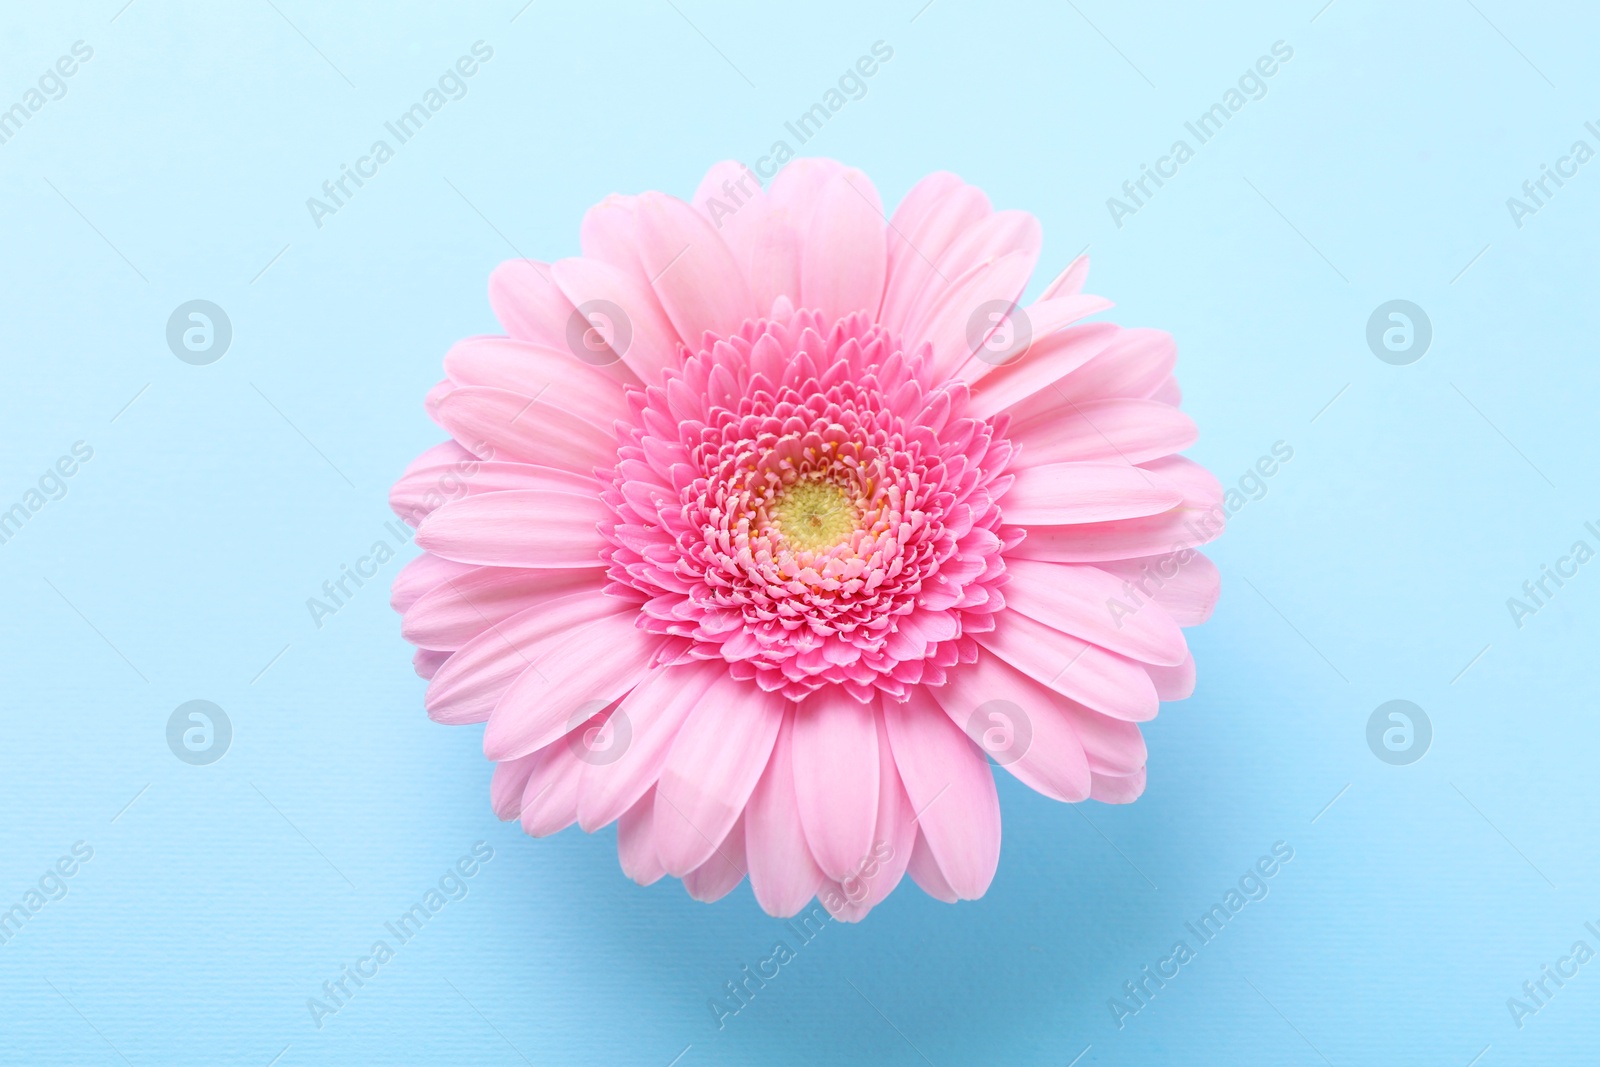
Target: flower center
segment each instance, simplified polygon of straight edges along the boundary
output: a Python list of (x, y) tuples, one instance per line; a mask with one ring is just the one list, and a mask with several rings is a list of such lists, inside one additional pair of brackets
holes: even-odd
[(794, 483), (781, 492), (769, 507), (769, 514), (778, 531), (790, 547), (800, 551), (819, 552), (843, 543), (859, 528), (859, 512), (848, 495), (832, 482), (820, 479), (805, 479)]

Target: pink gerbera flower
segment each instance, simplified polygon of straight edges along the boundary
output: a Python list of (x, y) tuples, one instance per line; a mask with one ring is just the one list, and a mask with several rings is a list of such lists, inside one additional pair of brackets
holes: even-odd
[(1195, 439), (1173, 378), (1174, 346), (1166, 333), (1079, 321), (1111, 305), (1081, 292), (1088, 264), (1080, 257), (1026, 309), (1015, 307), (1040, 253), (1040, 226), (1028, 213), (993, 210), (982, 192), (943, 172), (920, 181), (887, 222), (868, 178), (829, 160), (795, 160), (763, 191), (738, 163), (714, 166), (690, 204), (659, 193), (607, 198), (584, 218), (581, 259), (503, 263), (490, 280), (490, 300), (509, 337), (473, 337), (453, 347), (426, 408), (453, 439), (420, 456), (392, 491), (421, 548), (393, 588), (436, 721), (484, 723), (495, 810), (540, 837), (576, 822), (589, 832), (616, 821), (622, 869), (643, 885), (671, 873), (698, 899), (718, 899), (749, 874), (757, 900), (772, 915), (793, 915), (817, 895), (837, 918), (859, 919), (907, 874), (941, 901), (982, 896), (996, 871), (1002, 832), (990, 757), (1031, 788), (1060, 801), (1130, 802), (1144, 790), (1146, 750), (1137, 725), (1192, 691), (1195, 668), (1180, 627), (1204, 621), (1218, 595), (1217, 571), (1194, 547), (1222, 531), (1221, 487), (1178, 453)]

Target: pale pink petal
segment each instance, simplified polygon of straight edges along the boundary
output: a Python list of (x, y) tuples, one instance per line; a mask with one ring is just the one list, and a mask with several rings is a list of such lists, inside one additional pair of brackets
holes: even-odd
[(706, 861), (737, 820), (765, 766), (781, 724), (785, 702), (782, 697), (725, 676), (714, 683), (678, 734), (656, 787), (654, 837), (666, 871), (679, 877)]
[(532, 570), (517, 568), (476, 568), (474, 573), (446, 579), (417, 600), (405, 614), (401, 633), (409, 642), (427, 649), (456, 650), (486, 630), (525, 610), (544, 607), (557, 599), (583, 590), (596, 597), (603, 595), (603, 573), (598, 567), (586, 570)]
[(1110, 804), (1128, 804), (1138, 799), (1144, 791), (1146, 782), (1146, 770), (1142, 768), (1128, 776), (1112, 776), (1094, 775), (1090, 799)]
[(857, 311), (872, 313), (881, 302), (886, 270), (885, 221), (876, 189), (861, 171), (847, 169), (834, 176), (822, 190), (802, 249), (800, 306), (820, 311), (826, 320), (835, 320)]
[[(559, 350), (503, 337), (476, 337), (457, 342), (445, 356), (445, 370), (451, 379), (465, 386), (485, 386), (537, 399), (540, 405), (558, 410), (608, 432), (617, 420), (630, 416), (622, 385), (593, 365), (581, 360), (565, 347)], [(562, 278), (563, 264), (552, 267), (558, 281)], [(601, 264), (600, 270), (614, 270)]]
[(1085, 254), (1081, 254), (1059, 275), (1049, 284), (1041, 295), (1041, 301), (1079, 293), (1086, 281), (1090, 264), (1089, 257)]
[(1009, 580), (1004, 590), (1008, 607), (1050, 627), (1147, 664), (1174, 666), (1185, 660), (1189, 652), (1183, 634), (1171, 617), (1157, 606), (1142, 611), (1143, 600), (1129, 592), (1121, 578), (1091, 565), (1054, 563), (1021, 559), (1007, 563)]
[[(975, 636), (981, 645), (1023, 673), (1068, 698), (1113, 717), (1141, 723), (1155, 717), (1159, 709), (1159, 698), (1143, 665), (1058, 631), (1017, 612), (1006, 612), (996, 618), (995, 629)], [(956, 673), (972, 674), (971, 670)]]
[(614, 433), (537, 398), (498, 389), (474, 386), (457, 388), (441, 399), (436, 410), (436, 420), (460, 442), (485, 443), (493, 455), (585, 473), (615, 461), (616, 449)]
[(608, 517), (600, 500), (571, 493), (536, 490), (513, 490), (466, 497), (442, 506), (425, 519), (416, 534), (417, 545), (441, 556), (463, 562), (495, 566), (536, 568), (589, 568), (601, 563), (604, 543), (597, 526)]
[(574, 746), (561, 740), (529, 755), (537, 759), (524, 790), (522, 800), (521, 824), (525, 832), (534, 837), (549, 836), (573, 824), (577, 816), (577, 796), (583, 764), (574, 753)]
[(397, 574), (391, 589), (391, 607), (396, 611), (403, 614), (423, 595), (447, 580), (466, 576), (478, 570), (477, 565), (460, 563), (425, 552), (406, 563)]
[(1018, 465), (1024, 467), (1066, 461), (1098, 461), (1140, 464), (1175, 454), (1190, 446), (1198, 436), (1194, 421), (1177, 409), (1150, 399), (1117, 398), (1076, 404), (1064, 401), (1054, 422), (1037, 421), (1009, 436), (1012, 441), (1022, 447)]
[(433, 678), (426, 695), (426, 708), (434, 721), (457, 724), (485, 721), (509, 684), (530, 665), (521, 649), (560, 633), (608, 615), (629, 619), (637, 612), (628, 601), (578, 592), (541, 607), (515, 615), (463, 645)]
[(746, 279), (726, 245), (706, 219), (684, 202), (660, 193), (646, 193), (639, 198), (640, 261), (666, 314), (681, 339), (697, 348), (706, 331), (726, 335), (737, 331), (741, 324), (758, 313)]
[(526, 657), (527, 667), (505, 691), (493, 709), (483, 739), (485, 755), (496, 760), (515, 758), (550, 744), (599, 710), (622, 697), (645, 677), (663, 643), (661, 638), (638, 629), (627, 614), (615, 614), (518, 646), (519, 657)]
[(716, 901), (731, 892), (744, 878), (748, 867), (745, 847), (746, 833), (742, 815), (734, 824), (709, 858), (696, 868), (683, 876), (684, 886), (693, 899), (708, 903)]
[(983, 895), (994, 876), (1000, 854), (1001, 830), (999, 804), (992, 773), (980, 750), (946, 717), (924, 689), (916, 689), (907, 703), (888, 702), (883, 708), (895, 761), (922, 834), (949, 886), (959, 898), (974, 899)]
[(1182, 493), (1159, 477), (1133, 465), (1103, 462), (1058, 462), (1016, 469), (1014, 482), (1005, 499), (1005, 519), (1024, 526), (1096, 523), (1148, 516), (1168, 511), (1182, 503)]
[(426, 680), (431, 680), (444, 665), (452, 653), (419, 648), (413, 655), (413, 667), (418, 676)]
[(793, 745), (795, 791), (807, 842), (819, 866), (832, 880), (848, 878), (870, 853), (879, 797), (879, 761), (876, 724), (879, 700), (863, 704), (833, 685), (813, 694), (795, 710)]
[(961, 898), (945, 877), (936, 860), (924, 834), (919, 831), (907, 867), (907, 872), (916, 884), (930, 896), (945, 903), (955, 903)]
[[(950, 720), (1019, 781), (1045, 796), (1068, 802), (1079, 802), (1088, 795), (1091, 771), (1081, 731), (1084, 715), (1094, 714), (1045, 687), (991, 654), (981, 651), (973, 665), (952, 674), (950, 684), (929, 691)], [(1112, 745), (1104, 730), (1088, 731), (1102, 748)]]
[(618, 859), (625, 875), (641, 886), (651, 885), (665, 875), (666, 871), (662, 865), (654, 843), (654, 787), (618, 819)]
[[(590, 322), (611, 351), (617, 352), (642, 382), (653, 383), (660, 379), (662, 370), (679, 362), (678, 336), (646, 278), (636, 276), (604, 262), (584, 258), (560, 260), (552, 266), (552, 273), (565, 294), (580, 308), (593, 310)], [(616, 317), (605, 305), (610, 305), (622, 313), (621, 321), (609, 321), (606, 316)], [(552, 402), (568, 407), (568, 399), (563, 395)], [(586, 344), (599, 344), (591, 338)], [(598, 301), (602, 308), (593, 308)]]
[(895, 330), (904, 330), (907, 314), (929, 288), (947, 285), (953, 279), (939, 276), (937, 262), (959, 236), (992, 213), (987, 196), (949, 172), (939, 172), (922, 179), (906, 195), (890, 220), (888, 247), (888, 275), (878, 320)]
[(1047, 337), (1037, 338), (1021, 353), (976, 381), (970, 409), (976, 417), (988, 418), (1038, 393), (1051, 389), (1054, 383), (1106, 350), (1120, 332), (1120, 328), (1110, 323), (1088, 323), (1066, 328)]
[(796, 798), (793, 753), (794, 704), (789, 705), (765, 770), (751, 794), (745, 811), (746, 845), (751, 881), (757, 901), (768, 914), (785, 919), (799, 912), (815, 894), (824, 877), (807, 844)]
[(1180, 664), (1168, 667), (1148, 664), (1146, 668), (1161, 700), (1173, 701), (1186, 699), (1193, 694), (1196, 681), (1195, 663), (1191, 654)]
[(542, 757), (536, 753), (520, 759), (496, 763), (492, 776), (490, 792), (492, 809), (498, 818), (504, 821), (520, 818), (524, 791), (528, 781)]
[(908, 344), (915, 346), (926, 342), (933, 347), (935, 380), (943, 381), (951, 377), (981, 345), (993, 323), (981, 331), (975, 341), (972, 333), (974, 320), (985, 306), (998, 303), (1009, 307), (1015, 303), (1027, 282), (1033, 259), (1024, 252), (1014, 252), (996, 258), (982, 261), (960, 276), (932, 300), (926, 311), (911, 318), (906, 334)]
[(710, 661), (698, 661), (677, 666), (667, 666), (651, 672), (624, 698), (613, 718), (620, 754), (606, 754), (585, 768), (579, 802), (579, 823), (590, 832), (613, 821), (655, 785), (681, 727), (714, 681), (727, 671), (724, 666)]
[(1209, 619), (1220, 594), (1220, 575), (1215, 564), (1203, 554), (1191, 549), (1161, 555), (1103, 562), (1097, 566), (1131, 585), (1133, 596), (1149, 598), (1179, 625), (1185, 627), (1198, 625)]

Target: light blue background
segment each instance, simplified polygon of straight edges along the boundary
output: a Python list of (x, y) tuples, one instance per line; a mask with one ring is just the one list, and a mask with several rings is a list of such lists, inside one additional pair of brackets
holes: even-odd
[[(961, 0), (757, 5), (678, 0), (630, 4), (318, 4), (302, 0), (7, 3), (0, 19), (0, 106), (8, 106), (80, 38), (95, 56), (0, 152), (1, 506), (10, 506), (78, 439), (95, 455), (0, 553), (6, 669), (0, 737), (0, 906), (8, 905), (79, 839), (95, 856), (0, 953), (0, 1062), (20, 1064), (711, 1064), (1279, 1064), (1591, 1062), (1600, 1034), (1600, 962), (1591, 963), (1519, 1030), (1505, 1003), (1599, 919), (1594, 653), (1600, 563), (1591, 563), (1519, 631), (1504, 603), (1600, 518), (1595, 470), (1597, 161), (1517, 229), (1504, 202), (1600, 118), (1595, 15), (1577, 4), (1425, 3), (1034, 4)], [(304, 601), (384, 532), (387, 487), (415, 453), (442, 437), (420, 406), (453, 339), (494, 329), (484, 282), (502, 258), (576, 255), (581, 212), (611, 190), (689, 192), (713, 160), (756, 157), (878, 39), (895, 56), (807, 147), (866, 169), (892, 204), (924, 173), (947, 168), (1044, 221), (1043, 283), (1086, 244), (1118, 320), (1175, 334), (1186, 406), (1203, 429), (1191, 454), (1231, 484), (1280, 439), (1295, 452), (1214, 548), (1225, 590), (1213, 620), (1192, 633), (1200, 686), (1149, 726), (1149, 792), (1133, 807), (1055, 805), (1000, 775), (1006, 841), (994, 887), (980, 902), (941, 906), (907, 883), (858, 927), (831, 924), (719, 1033), (706, 1002), (787, 933), (741, 890), (708, 908), (670, 881), (640, 890), (619, 873), (612, 832), (535, 841), (491, 816), (479, 729), (431, 724), (386, 595), (396, 562), (318, 631)], [(1119, 1031), (1106, 1003), (1280, 839), (1296, 851), (1271, 888)], [(339, 214), (315, 229), (304, 203), (480, 38), (495, 57)], [(1295, 57), (1144, 209), (1115, 228), (1104, 203), (1280, 39)], [(479, 839), (495, 857), (344, 1009), (315, 1029), (305, 1004)], [(1431, 752), (1407, 768), (1379, 763), (1364, 741), (1368, 714), (1392, 697), (1417, 701), (1435, 726)], [(1415, 300), (1432, 317), (1433, 348), (1411, 367), (1380, 363), (1363, 340), (1367, 315), (1390, 298)], [(188, 767), (165, 746), (167, 715), (196, 697), (225, 707), (236, 735), (220, 763)], [(192, 297), (226, 308), (235, 339), (220, 363), (190, 367), (165, 347), (167, 315)]]

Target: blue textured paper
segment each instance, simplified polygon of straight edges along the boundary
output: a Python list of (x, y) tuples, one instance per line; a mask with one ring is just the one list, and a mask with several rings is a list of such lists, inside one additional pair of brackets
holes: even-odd
[[(0, 908), (23, 907), (0, 945), (0, 1062), (18, 1064), (1126, 1064), (1590, 1063), (1600, 1034), (1600, 961), (1578, 965), (1575, 942), (1600, 951), (1594, 658), (1600, 562), (1577, 563), (1575, 542), (1600, 551), (1596, 436), (1596, 238), (1600, 148), (1595, 13), (1580, 4), (1305, 2), (1288, 4), (906, 3), (322, 4), (301, 0), (7, 4), (0, 20), (0, 125), (1, 510), (21, 503), (27, 518), (0, 546), (7, 670), (0, 731)], [(431, 724), (386, 594), (398, 557), (317, 627), (305, 602), (387, 538), (386, 489), (416, 453), (441, 438), (420, 403), (454, 339), (495, 330), (484, 283), (501, 259), (575, 255), (582, 211), (612, 190), (689, 193), (712, 161), (769, 157), (775, 141), (864, 168), (892, 205), (924, 173), (947, 168), (1042, 220), (1047, 241), (1034, 293), (1086, 245), (1116, 320), (1174, 333), (1186, 406), (1203, 430), (1190, 454), (1242, 492), (1215, 554), (1225, 585), (1214, 619), (1192, 633), (1199, 689), (1149, 725), (1149, 791), (1132, 807), (1056, 805), (999, 774), (1006, 833), (998, 875), (984, 900), (945, 907), (907, 883), (858, 927), (830, 923), (805, 941), (739, 890), (714, 907), (691, 902), (675, 881), (640, 890), (619, 873), (612, 831), (534, 841), (490, 814), (480, 728)], [(232, 723), (226, 756), (206, 766), (175, 759), (166, 724), (188, 700), (213, 701)], [(168, 317), (191, 299), (223, 308), (233, 336), (221, 360), (193, 366), (168, 349)], [(1368, 747), (1368, 717), (1387, 700), (1414, 701), (1432, 725), (1425, 757), (1393, 766)], [(1396, 366), (1368, 347), (1368, 317), (1392, 299), (1422, 308), (1433, 334), (1423, 359)], [(803, 146), (787, 128), (880, 41), (892, 54)], [(479, 43), (492, 52), (405, 144), (385, 131)], [(1189, 929), (1277, 847), (1272, 872), (1207, 943)], [(326, 1016), (307, 1007), (382, 939), (394, 954)], [(794, 954), (734, 1015), (722, 997), (783, 940)], [(452, 898), (404, 943), (388, 928), (443, 879)], [(306, 202), (358, 164), (371, 175), (329, 215)], [(1228, 118), (1202, 141), (1188, 126), (1220, 103)], [(1293, 452), (1268, 478), (1251, 473), (1278, 445)], [(381, 138), (394, 156), (361, 164)]]

